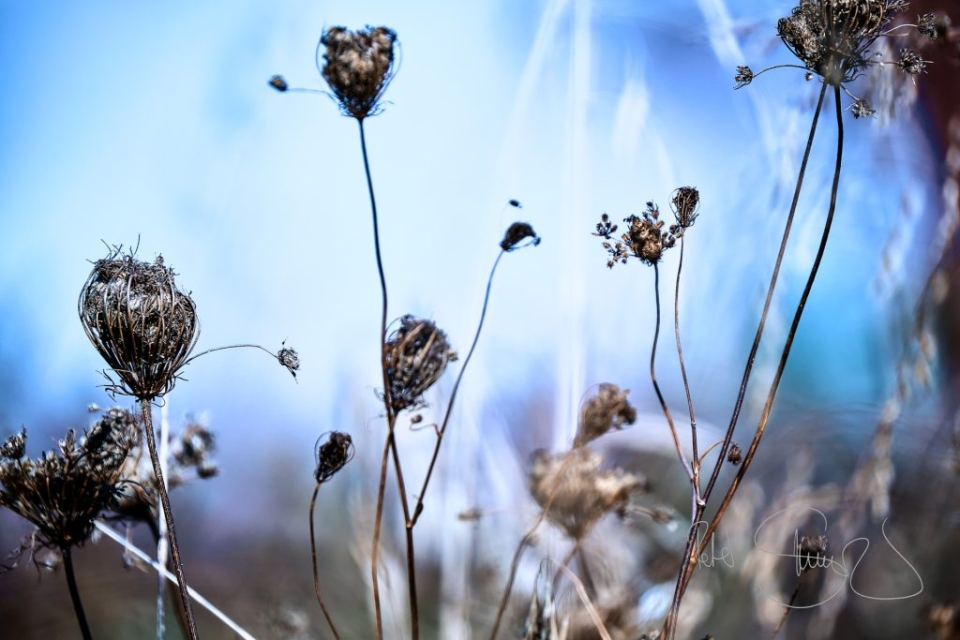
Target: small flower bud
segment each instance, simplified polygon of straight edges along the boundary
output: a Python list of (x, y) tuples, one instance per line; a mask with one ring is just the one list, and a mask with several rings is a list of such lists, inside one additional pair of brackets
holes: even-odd
[(732, 465), (737, 466), (742, 462), (742, 451), (741, 447), (734, 442), (728, 452), (727, 459)]
[(288, 85), (284, 78), (280, 75), (273, 75), (269, 81), (269, 85), (275, 89), (280, 92), (286, 92), (288, 89)]

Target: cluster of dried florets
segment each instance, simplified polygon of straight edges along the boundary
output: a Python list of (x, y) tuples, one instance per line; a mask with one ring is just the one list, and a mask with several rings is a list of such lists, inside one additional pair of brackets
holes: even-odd
[(35, 460), (25, 458), (26, 429), (10, 437), (0, 447), (0, 504), (14, 511), (37, 527), (40, 545), (62, 549), (80, 545), (89, 538), (94, 526), (94, 519), (104, 511), (114, 509), (122, 490), (124, 463), (139, 435), (135, 423), (110, 410), (80, 439), (72, 429), (58, 444), (58, 450), (45, 452)]
[(601, 222), (596, 225), (596, 231), (593, 235), (604, 238), (603, 246), (610, 256), (607, 265), (610, 269), (618, 262), (626, 264), (629, 257), (635, 257), (645, 264), (656, 265), (660, 260), (664, 251), (673, 247), (683, 231), (680, 225), (672, 225), (664, 232), (664, 222), (659, 219), (659, 208), (652, 202), (648, 202), (647, 207), (642, 216), (631, 215), (623, 220), (630, 225), (628, 229), (619, 239), (613, 237), (619, 226), (612, 224), (607, 214), (601, 215)]
[[(167, 486), (172, 489), (196, 479), (209, 479), (219, 474), (218, 464), (214, 457), (216, 448), (215, 434), (199, 422), (191, 421), (178, 433), (174, 433), (171, 439), (169, 466), (164, 475)], [(157, 484), (145, 442), (140, 435), (125, 463), (123, 473), (126, 483), (116, 511), (121, 518), (137, 521), (153, 522), (157, 515)], [(139, 429), (140, 422), (138, 416), (116, 408), (109, 410), (133, 423), (135, 429)]]
[[(337, 100), (344, 115), (348, 115), (361, 120), (378, 112), (380, 99), (394, 75), (396, 32), (386, 27), (369, 27), (354, 32), (340, 26), (327, 29), (323, 34), (320, 43), (327, 48), (323, 56), (324, 64), (321, 72)], [(270, 82), (279, 89), (277, 84)]]
[(586, 401), (581, 412), (576, 439), (575, 446), (582, 446), (613, 430), (619, 430), (626, 424), (633, 424), (637, 416), (636, 409), (626, 400), (630, 390), (621, 390), (617, 385), (610, 383), (601, 383), (596, 394)]
[(567, 453), (555, 456), (543, 450), (538, 451), (534, 454), (528, 480), (531, 494), (538, 504), (545, 509), (548, 519), (562, 529), (574, 540), (581, 540), (601, 518), (610, 513), (625, 516), (633, 494), (648, 490), (646, 479), (620, 469), (606, 470), (601, 469), (602, 457), (584, 447), (576, 447)]
[[(884, 61), (881, 55), (870, 51), (871, 46), (881, 37), (900, 34), (894, 32), (905, 27), (914, 27), (920, 35), (933, 39), (944, 35), (949, 26), (942, 15), (926, 14), (918, 19), (917, 24), (890, 26), (894, 18), (906, 10), (909, 4), (902, 0), (800, 0), (789, 16), (779, 19), (776, 31), (786, 46), (803, 64), (809, 80), (816, 73), (829, 85), (840, 86), (855, 79), (870, 65), (893, 64), (909, 75), (915, 75), (924, 71), (928, 63), (910, 48), (901, 48), (899, 61)], [(735, 81), (738, 89), (748, 84), (765, 69), (755, 73), (747, 66), (738, 66)], [(856, 98), (852, 113), (857, 118), (872, 115), (875, 111), (867, 100)]]
[(113, 250), (108, 257), (97, 261), (81, 292), (79, 300), (79, 314), (86, 334), (119, 379), (119, 384), (113, 384), (109, 390), (143, 399), (151, 399), (165, 395), (173, 388), (179, 370), (187, 360), (199, 335), (199, 322), (194, 303), (190, 296), (177, 289), (174, 271), (163, 264), (162, 256), (152, 263), (136, 260), (133, 255), (121, 255), (119, 250)]
[(346, 465), (353, 458), (354, 450), (351, 435), (341, 432), (333, 431), (328, 436), (327, 440), (316, 447), (316, 465), (314, 477), (319, 485), (328, 480)]
[(673, 212), (678, 225), (682, 229), (686, 229), (693, 226), (699, 214), (699, 207), (700, 197), (699, 192), (695, 187), (685, 186), (675, 190), (671, 203)]
[(400, 318), (400, 325), (389, 338), (384, 346), (384, 363), (390, 388), (389, 397), (392, 409), (396, 412), (409, 408), (423, 405), (422, 394), (437, 381), (442, 374), (448, 362), (457, 360), (457, 354), (450, 346), (445, 333), (432, 322), (409, 315)]
[(295, 379), (300, 367), (300, 362), (298, 354), (293, 348), (283, 346), (277, 354), (277, 358), (280, 364), (286, 368)]

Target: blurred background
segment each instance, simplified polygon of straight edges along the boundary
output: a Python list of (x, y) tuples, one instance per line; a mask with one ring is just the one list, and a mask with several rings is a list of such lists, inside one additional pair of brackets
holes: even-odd
[[(504, 231), (516, 218), (532, 223), (544, 242), (503, 258), (483, 334), (464, 382), (418, 534), (429, 632), (443, 638), (486, 637), (515, 544), (538, 510), (526, 493), (526, 467), (532, 450), (569, 448), (582, 400), (602, 381), (629, 388), (641, 419), (600, 447), (653, 480), (656, 501), (685, 513), (690, 500), (645, 370), (655, 321), (653, 274), (637, 262), (607, 270), (605, 252), (591, 233), (604, 211), (616, 222), (655, 201), (667, 216), (672, 190), (688, 184), (701, 190), (701, 217), (687, 235), (679, 308), (688, 370), (705, 442), (726, 426), (772, 268), (819, 85), (794, 68), (772, 72), (734, 92), (734, 69), (794, 62), (774, 31), (792, 3), (710, 0), (659, 3), (610, 0), (267, 2), (252, 0), (89, 5), (0, 1), (0, 58), (6, 75), (0, 109), (0, 436), (27, 427), (31, 456), (51, 447), (66, 430), (89, 425), (88, 404), (113, 405), (101, 386), (103, 364), (80, 327), (75, 303), (93, 262), (121, 243), (146, 261), (162, 254), (197, 304), (203, 330), (197, 349), (254, 341), (275, 352), (285, 342), (299, 351), (303, 367), (295, 380), (261, 351), (239, 350), (214, 353), (190, 365), (166, 404), (174, 428), (196, 418), (217, 434), (219, 476), (176, 490), (173, 499), (189, 581), (259, 638), (327, 637), (312, 594), (306, 521), (317, 437), (333, 428), (353, 434), (357, 459), (321, 493), (319, 530), (324, 580), (347, 637), (370, 637), (366, 540), (385, 425), (378, 399), (380, 298), (357, 126), (323, 93), (276, 93), (266, 83), (277, 72), (293, 87), (326, 90), (314, 63), (318, 36), (328, 26), (386, 25), (397, 31), (403, 53), (382, 114), (366, 122), (392, 319), (409, 312), (436, 321), (463, 355), (476, 329), (486, 281)], [(843, 175), (834, 232), (787, 369), (773, 424), (750, 475), (756, 511), (798, 487), (844, 486), (885, 441), (893, 457), (890, 519), (913, 553), (926, 590), (916, 597), (890, 604), (850, 597), (816, 636), (801, 618), (788, 637), (935, 637), (926, 613), (960, 588), (946, 568), (957, 558), (953, 363), (957, 352), (954, 237), (960, 145), (956, 42), (921, 50), (933, 62), (915, 83), (892, 68), (875, 70), (850, 88), (876, 104), (877, 118), (855, 121), (847, 112)], [(752, 431), (826, 215), (836, 133), (829, 99), (742, 424)], [(153, 638), (153, 576), (122, 567), (121, 550), (105, 538), (77, 553), (79, 580), (96, 638)], [(0, 610), (10, 638), (74, 637), (76, 629), (62, 577), (23, 567), (0, 577)], [(719, 638), (761, 635), (767, 621), (740, 566), (712, 586), (690, 628)], [(657, 370), (669, 404), (682, 416), (685, 402), (667, 317)], [(400, 426), (407, 475), (420, 478), (433, 443), (433, 431)], [(682, 551), (683, 522), (678, 530), (617, 532), (625, 550), (652, 536), (665, 558)], [(397, 637), (405, 627), (401, 527), (391, 523)], [(6, 511), (0, 514), (0, 550), (13, 549), (30, 526)], [(441, 418), (455, 375), (449, 372), (430, 394), (424, 425)], [(672, 310), (677, 250), (661, 266), (661, 302)], [(530, 595), (538, 565), (534, 559), (517, 580), (518, 607)], [(212, 618), (200, 618), (204, 638), (234, 637)], [(469, 508), (487, 514), (479, 523), (457, 520)], [(915, 2), (905, 18), (937, 7)], [(520, 637), (516, 615), (504, 637)], [(540, 555), (562, 552), (546, 539)]]

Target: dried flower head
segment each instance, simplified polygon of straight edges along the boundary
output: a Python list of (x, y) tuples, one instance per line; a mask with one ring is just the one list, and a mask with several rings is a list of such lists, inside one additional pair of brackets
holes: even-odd
[(736, 84), (734, 89), (739, 89), (745, 87), (753, 81), (755, 75), (749, 66), (742, 65), (737, 67), (737, 73), (735, 77)]
[(828, 540), (826, 536), (820, 535), (814, 536), (801, 536), (796, 543), (797, 566), (804, 571), (821, 566), (822, 563), (828, 549)]
[(727, 459), (733, 466), (738, 466), (742, 462), (742, 458), (743, 452), (741, 447), (737, 444), (733, 443), (728, 452)]
[(286, 368), (292, 375), (295, 379), (297, 371), (300, 369), (300, 362), (296, 350), (283, 346), (277, 354), (277, 358), (280, 364)]
[(906, 9), (906, 3), (901, 0), (800, 0), (789, 16), (778, 20), (777, 33), (789, 50), (811, 71), (822, 77), (828, 84), (836, 86), (854, 80), (871, 62), (869, 49), (879, 36), (885, 35), (885, 28), (895, 16)]
[(629, 257), (635, 257), (645, 264), (653, 266), (659, 262), (664, 251), (674, 246), (683, 229), (676, 225), (671, 225), (667, 231), (663, 231), (664, 222), (660, 220), (658, 207), (652, 202), (648, 202), (647, 207), (642, 216), (631, 215), (623, 221), (629, 224), (629, 229), (618, 240), (611, 235), (616, 232), (617, 226), (611, 224), (607, 214), (602, 215), (601, 222), (596, 225), (596, 231), (593, 235), (604, 238), (603, 246), (610, 256), (607, 265), (610, 269), (618, 262), (626, 264)]
[(345, 433), (334, 431), (328, 435), (327, 441), (317, 446), (316, 453), (316, 467), (314, 476), (317, 482), (321, 484), (329, 479), (347, 464), (353, 458), (354, 450), (351, 436)]
[(636, 409), (626, 400), (630, 390), (621, 390), (617, 385), (610, 383), (601, 383), (596, 394), (586, 401), (580, 416), (576, 441), (576, 446), (582, 446), (612, 430), (620, 430), (624, 424), (633, 424), (637, 416)]
[[(214, 433), (198, 421), (190, 419), (180, 431), (171, 435), (169, 467), (164, 475), (168, 488), (172, 489), (197, 479), (210, 479), (219, 473), (218, 464), (214, 457), (216, 450), (216, 438)], [(118, 505), (114, 510), (121, 518), (139, 522), (155, 521), (157, 514), (157, 485), (146, 443), (141, 435), (127, 458), (122, 475), (126, 480)], [(114, 419), (128, 421), (135, 429), (140, 430), (140, 419), (137, 415), (118, 408), (110, 409)]]
[(699, 204), (700, 200), (699, 191), (694, 187), (684, 186), (675, 190), (671, 203), (673, 212), (680, 228), (685, 229), (693, 226), (698, 216)]
[(849, 108), (856, 119), (873, 116), (876, 112), (869, 101), (861, 98), (856, 98)]
[(321, 73), (331, 89), (344, 115), (353, 117), (361, 121), (368, 116), (377, 114), (380, 109), (380, 99), (394, 75), (396, 32), (386, 27), (369, 27), (354, 32), (339, 26), (326, 29), (321, 37), (320, 44), (326, 47)]
[(500, 244), (502, 250), (508, 252), (520, 248), (519, 243), (527, 238), (531, 238), (530, 245), (537, 246), (541, 242), (541, 238), (537, 235), (530, 224), (523, 222), (513, 222), (507, 230), (503, 239)]
[(604, 515), (614, 512), (621, 516), (625, 515), (633, 493), (646, 490), (647, 486), (645, 479), (620, 469), (601, 470), (602, 458), (585, 447), (577, 447), (565, 454), (555, 456), (543, 450), (537, 451), (534, 455), (528, 476), (531, 495), (542, 508), (546, 508), (548, 518), (575, 540), (582, 539)]
[(399, 319), (400, 325), (388, 339), (385, 345), (385, 366), (390, 387), (389, 398), (393, 411), (398, 412), (404, 409), (423, 405), (422, 394), (439, 379), (449, 361), (457, 360), (456, 352), (451, 349), (445, 333), (432, 322), (409, 315), (405, 315)]
[(0, 504), (12, 510), (36, 526), (38, 530), (37, 541), (43, 546), (64, 549), (84, 543), (93, 531), (94, 519), (104, 511), (115, 507), (122, 488), (122, 471), (124, 462), (137, 439), (137, 431), (126, 422), (115, 420), (109, 412), (83, 437), (78, 439), (72, 429), (58, 444), (58, 451), (46, 451), (37, 460), (24, 459), (25, 431), (8, 438), (2, 447), (3, 455), (0, 459)]
[(285, 79), (280, 75), (273, 75), (269, 80), (269, 85), (275, 89), (280, 92), (286, 92), (289, 88), (287, 83)]
[(174, 271), (163, 264), (161, 256), (153, 264), (136, 260), (132, 254), (122, 256), (116, 248), (106, 258), (97, 261), (80, 294), (78, 308), (81, 322), (88, 337), (120, 380), (109, 387), (110, 391), (148, 400), (165, 395), (173, 388), (179, 370), (185, 363), (199, 336), (199, 322), (193, 300), (176, 287)]
[(900, 52), (900, 57), (897, 65), (906, 73), (910, 75), (916, 75), (924, 71), (926, 67), (927, 61), (923, 60), (915, 51), (904, 47)]

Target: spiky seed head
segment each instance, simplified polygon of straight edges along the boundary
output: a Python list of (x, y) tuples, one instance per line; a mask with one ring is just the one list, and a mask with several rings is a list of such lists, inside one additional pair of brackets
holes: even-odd
[(284, 346), (279, 351), (277, 354), (277, 358), (281, 365), (285, 367), (292, 375), (295, 379), (300, 367), (300, 361), (297, 352), (292, 348), (288, 348)]
[(321, 37), (320, 43), (325, 47), (324, 62), (321, 72), (339, 104), (342, 113), (361, 121), (368, 116), (377, 114), (380, 110), (380, 100), (395, 73), (395, 45), (397, 41), (396, 32), (386, 27), (368, 27), (355, 31), (339, 26), (327, 29)]
[(423, 393), (437, 381), (442, 374), (448, 362), (457, 358), (448, 341), (446, 334), (432, 322), (409, 315), (405, 315), (399, 319), (399, 326), (390, 336), (384, 346), (385, 365), (389, 384), (389, 399), (394, 413), (411, 407), (415, 408), (424, 404), (422, 398)]
[(122, 254), (116, 248), (105, 258), (97, 261), (80, 294), (78, 308), (81, 322), (88, 337), (120, 382), (110, 384), (109, 390), (145, 400), (163, 396), (173, 388), (180, 369), (189, 357), (199, 335), (199, 323), (193, 299), (177, 287), (173, 270), (163, 264), (162, 256), (152, 263), (137, 260), (132, 254)]

